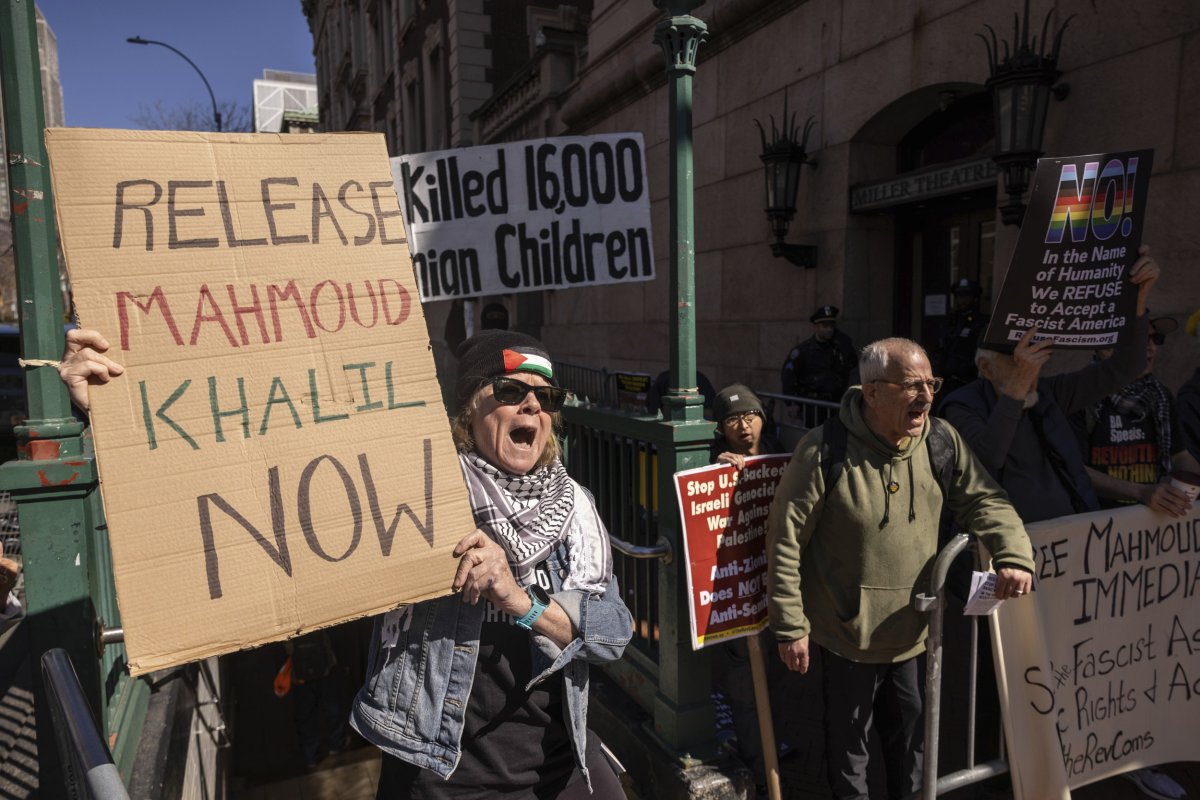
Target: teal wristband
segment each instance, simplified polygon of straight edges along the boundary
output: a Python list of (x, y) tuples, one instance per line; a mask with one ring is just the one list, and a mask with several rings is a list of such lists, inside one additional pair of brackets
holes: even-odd
[(532, 604), (530, 610), (521, 617), (515, 620), (516, 625), (530, 631), (533, 626), (550, 604), (550, 597), (542, 587), (535, 583), (525, 588)]

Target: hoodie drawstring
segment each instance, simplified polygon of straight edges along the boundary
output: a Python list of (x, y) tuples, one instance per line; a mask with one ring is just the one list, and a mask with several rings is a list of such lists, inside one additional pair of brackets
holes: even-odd
[[(890, 498), (892, 493), (889, 489), (888, 485), (890, 481), (886, 480), (881, 471), (880, 475), (885, 497), (885, 509), (884, 514), (879, 524), (879, 528), (882, 529), (888, 525), (890, 517)], [(893, 465), (889, 463), (889, 477)]]
[(915, 512), (915, 490), (913, 474), (912, 459), (906, 459), (908, 466), (910, 493), (910, 505), (908, 517), (909, 524), (914, 522), (916, 517)]
[[(885, 510), (879, 525), (880, 529), (886, 527), (890, 520), (890, 499), (893, 493), (890, 487), (895, 483), (890, 479), (885, 479), (881, 471), (880, 476), (884, 491), (885, 503)], [(908, 515), (908, 520), (911, 524), (916, 519), (915, 508), (915, 488), (912, 463), (911, 459), (905, 459), (908, 467), (909, 495), (910, 505)], [(889, 478), (894, 468), (894, 462), (889, 464)]]

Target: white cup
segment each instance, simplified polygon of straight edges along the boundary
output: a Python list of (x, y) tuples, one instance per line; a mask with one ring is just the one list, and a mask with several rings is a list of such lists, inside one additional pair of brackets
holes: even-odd
[(1193, 473), (1182, 471), (1172, 473), (1170, 485), (1188, 495), (1190, 501), (1194, 504), (1200, 491), (1200, 475)]

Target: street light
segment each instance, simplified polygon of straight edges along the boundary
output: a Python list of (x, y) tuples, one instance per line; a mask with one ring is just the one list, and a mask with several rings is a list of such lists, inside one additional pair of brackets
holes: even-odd
[(976, 33), (984, 42), (988, 52), (990, 76), (985, 85), (993, 97), (996, 125), (995, 146), (993, 160), (1003, 173), (1005, 191), (1009, 196), (1009, 203), (1000, 207), (1003, 224), (1020, 225), (1025, 209), (1022, 197), (1029, 184), (1029, 173), (1042, 153), (1042, 140), (1050, 94), (1060, 100), (1067, 96), (1070, 88), (1065, 84), (1054, 85), (1062, 73), (1056, 68), (1063, 34), (1073, 15), (1066, 20), (1054, 35), (1052, 50), (1047, 55), (1048, 28), (1053, 9), (1047, 15), (1043, 24), (1040, 47), (1037, 37), (1029, 40), (1029, 0), (1025, 0), (1023, 21), (1015, 13), (1011, 55), (1009, 41), (1003, 40), (1004, 59), (1000, 59), (1001, 54), (995, 31), (990, 25), (985, 25), (991, 36)]
[(771, 119), (771, 141), (767, 140), (766, 132), (761, 122), (754, 120), (760, 131), (763, 151), (760, 157), (764, 165), (766, 184), (766, 211), (775, 239), (771, 246), (774, 257), (783, 257), (796, 266), (812, 268), (817, 267), (817, 248), (813, 246), (788, 244), (784, 241), (791, 221), (795, 214), (800, 173), (805, 163), (816, 168), (817, 160), (808, 158), (806, 150), (809, 136), (816, 123), (813, 117), (807, 119), (801, 133), (796, 124), (794, 113), (789, 120), (785, 98), (781, 128), (777, 128), (773, 115)]
[(207, 79), (197, 65), (181, 51), (174, 47), (161, 41), (147, 40), (139, 36), (126, 38), (128, 43), (143, 45), (157, 45), (168, 49), (180, 56), (194, 69), (204, 83), (209, 94), (212, 105), (213, 117), (217, 133), (222, 130), (222, 121), (212, 89)]

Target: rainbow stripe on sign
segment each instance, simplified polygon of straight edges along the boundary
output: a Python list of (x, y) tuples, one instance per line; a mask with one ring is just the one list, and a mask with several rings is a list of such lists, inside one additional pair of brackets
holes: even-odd
[(1089, 223), (1093, 235), (1099, 240), (1107, 240), (1119, 231), (1126, 236), (1131, 232), (1133, 222), (1127, 218), (1134, 209), (1134, 188), (1138, 165), (1138, 157), (1129, 157), (1127, 164), (1118, 159), (1110, 159), (1101, 171), (1099, 162), (1088, 162), (1083, 165), (1083, 174), (1080, 180), (1076, 164), (1064, 164), (1061, 169), (1058, 190), (1044, 241), (1048, 244), (1060, 243), (1069, 229), (1072, 243), (1082, 243), (1087, 237)]
[(539, 374), (548, 379), (553, 379), (553, 372), (551, 362), (546, 358), (533, 354), (525, 354), (505, 348), (502, 353), (506, 372), (526, 371)]

